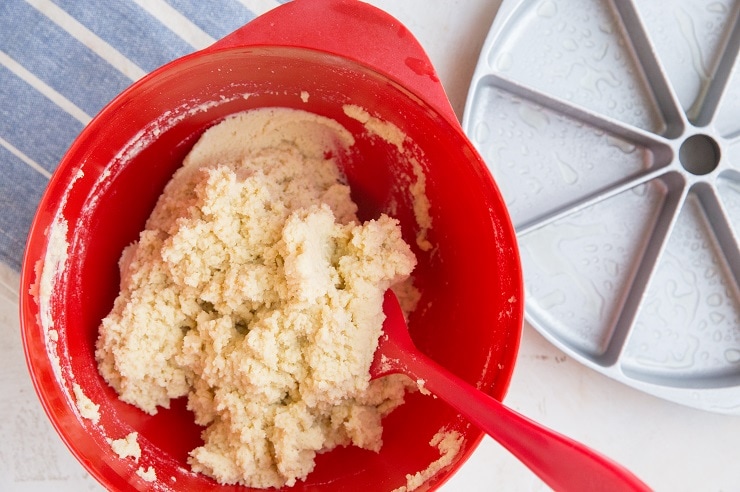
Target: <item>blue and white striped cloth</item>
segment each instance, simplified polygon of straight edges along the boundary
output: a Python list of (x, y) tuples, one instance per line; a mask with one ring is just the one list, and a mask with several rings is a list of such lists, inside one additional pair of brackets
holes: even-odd
[(19, 272), (27, 234), (37, 205), (56, 165), (79, 132), (104, 105), (137, 79), (171, 60), (207, 46), (255, 17), (288, 0), (0, 0), (0, 262)]

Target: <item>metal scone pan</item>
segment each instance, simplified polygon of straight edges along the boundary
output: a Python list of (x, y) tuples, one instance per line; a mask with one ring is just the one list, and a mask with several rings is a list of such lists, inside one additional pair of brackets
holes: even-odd
[(483, 48), (467, 99), (463, 126), (489, 166), (507, 202), (520, 243), (527, 297), (527, 320), (552, 343), (587, 366), (645, 392), (692, 407), (740, 415), (740, 70), (736, 59), (740, 43), (739, 4), (731, 1), (577, 0), (504, 0)]

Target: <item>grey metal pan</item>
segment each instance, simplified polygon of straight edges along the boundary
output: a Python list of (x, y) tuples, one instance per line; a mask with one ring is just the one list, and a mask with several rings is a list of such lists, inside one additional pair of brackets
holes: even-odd
[(739, 3), (730, 1), (670, 0), (504, 0), (486, 41), (471, 84), (462, 125), (489, 166), (507, 202), (520, 242), (527, 296), (527, 320), (552, 343), (587, 366), (648, 393), (692, 407), (740, 415), (740, 75), (736, 61), (740, 44)]

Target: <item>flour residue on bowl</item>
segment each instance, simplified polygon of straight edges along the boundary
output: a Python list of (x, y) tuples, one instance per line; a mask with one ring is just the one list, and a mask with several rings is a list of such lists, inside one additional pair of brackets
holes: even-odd
[(414, 213), (419, 229), (416, 239), (417, 244), (422, 251), (427, 251), (431, 250), (433, 246), (428, 239), (428, 233), (432, 226), (432, 219), (430, 213), (430, 203), (426, 194), (426, 177), (417, 159), (410, 156), (410, 161), (412, 165), (412, 170), (416, 179), (409, 187), (410, 194), (413, 199), (413, 207)]
[(433, 246), (427, 237), (429, 231), (432, 227), (432, 218), (430, 212), (430, 203), (426, 193), (426, 176), (418, 158), (415, 154), (418, 150), (403, 131), (394, 124), (371, 115), (367, 110), (357, 105), (348, 104), (343, 106), (344, 113), (349, 117), (363, 124), (367, 132), (396, 147), (399, 153), (410, 165), (415, 179), (408, 184), (408, 191), (413, 203), (413, 209), (418, 228), (416, 239), (417, 246), (423, 251), (430, 251)]
[(416, 388), (407, 376), (394, 375), (370, 381), (369, 369), (382, 328), (382, 299), (387, 288), (407, 278), (417, 261), (402, 238), (399, 222), (386, 215), (360, 224), (347, 186), (343, 182), (335, 160), (354, 143), (352, 135), (336, 122), (307, 112), (282, 108), (267, 108), (236, 114), (205, 132), (168, 184), (138, 241), (121, 256), (121, 291), (110, 314), (102, 321), (96, 354), (101, 374), (124, 400), (151, 414), (186, 393), (197, 423), (204, 426), (204, 444), (191, 451), (189, 461), (194, 471), (205, 473), (224, 483), (238, 483), (254, 487), (278, 487), (302, 481), (313, 468), (315, 454), (349, 444), (376, 451), (382, 446), (382, 418), (403, 402), (405, 392)]
[(405, 486), (402, 486), (394, 490), (394, 492), (410, 492), (420, 487), (437, 473), (453, 463), (455, 458), (461, 450), (463, 442), (463, 436), (458, 432), (445, 429), (441, 429), (430, 440), (429, 445), (438, 449), (440, 454), (439, 458), (431, 462), (428, 467), (414, 474), (410, 474), (406, 475), (407, 482)]
[(39, 317), (38, 321), (44, 333), (47, 353), (55, 375), (58, 381), (62, 382), (62, 371), (60, 359), (57, 349), (59, 335), (55, 325), (54, 317), (52, 313), (52, 303), (54, 287), (58, 284), (65, 270), (68, 257), (68, 244), (67, 240), (68, 222), (62, 217), (58, 217), (47, 229), (46, 234), (48, 239), (46, 253), (43, 259), (36, 264), (36, 282), (31, 288), (31, 293), (36, 300), (39, 310)]
[(406, 134), (394, 124), (373, 116), (366, 110), (360, 106), (347, 104), (343, 106), (343, 110), (346, 115), (358, 121), (363, 124), (367, 131), (377, 136), (396, 147), (399, 152), (403, 153), (404, 149), (404, 142), (407, 138)]
[(67, 265), (69, 245), (67, 238), (69, 228), (67, 220), (62, 213), (67, 203), (70, 194), (76, 182), (84, 177), (84, 172), (80, 168), (71, 179), (59, 202), (57, 214), (44, 232), (47, 239), (46, 250), (43, 258), (38, 260), (34, 266), (35, 282), (29, 287), (29, 293), (34, 299), (38, 307), (39, 312), (37, 322), (43, 331), (46, 350), (56, 379), (63, 385), (63, 370), (58, 349), (59, 333), (55, 323), (52, 304), (55, 287), (63, 282)]

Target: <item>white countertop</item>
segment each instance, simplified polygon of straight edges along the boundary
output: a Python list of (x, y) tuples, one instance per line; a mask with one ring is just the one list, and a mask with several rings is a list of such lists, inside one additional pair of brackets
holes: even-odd
[[(740, 491), (740, 467), (736, 466), (737, 440), (740, 436), (740, 418), (702, 412), (664, 401), (632, 389), (584, 367), (555, 348), (529, 326), (525, 325), (516, 369), (505, 403), (523, 414), (591, 446), (625, 465), (658, 491)], [(101, 490), (99, 486), (65, 448), (47, 420), (35, 394), (25, 366), (17, 318), (18, 274), (0, 264), (0, 335), (4, 341), (0, 346), (0, 490), (27, 491), (66, 491)], [(371, 0), (372, 4), (383, 8), (403, 22), (417, 37), (430, 56), (457, 114), (461, 117), (470, 80), (484, 39), (500, 3), (494, 0)], [(486, 438), (470, 459), (454, 477), (441, 488), (444, 492), (501, 490), (524, 491), (547, 490), (542, 483), (491, 439)]]

